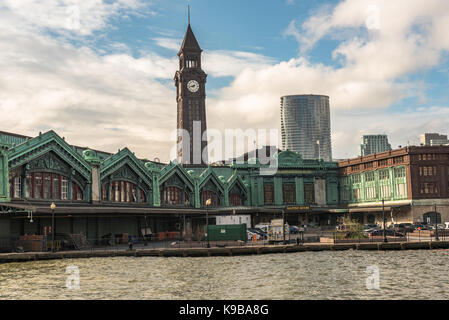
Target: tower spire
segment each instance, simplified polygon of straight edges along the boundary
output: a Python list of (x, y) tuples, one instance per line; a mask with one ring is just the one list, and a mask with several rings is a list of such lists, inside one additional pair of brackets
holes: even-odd
[(199, 45), (191, 28), (190, 23), (190, 6), (188, 6), (188, 25), (186, 33), (182, 44), (179, 53), (178, 51), (178, 56), (183, 52), (189, 51), (190, 52), (200, 52), (202, 51)]

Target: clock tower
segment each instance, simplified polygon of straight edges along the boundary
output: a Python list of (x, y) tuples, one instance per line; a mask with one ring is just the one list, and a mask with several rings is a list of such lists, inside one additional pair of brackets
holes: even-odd
[(206, 98), (205, 87), (207, 74), (201, 68), (201, 55), (202, 51), (194, 35), (189, 22), (185, 36), (181, 47), (178, 53), (179, 59), (179, 69), (176, 73), (174, 78), (176, 89), (178, 141), (177, 159), (182, 165), (203, 166), (208, 165), (207, 138), (205, 132), (207, 128), (206, 121), (205, 98)]

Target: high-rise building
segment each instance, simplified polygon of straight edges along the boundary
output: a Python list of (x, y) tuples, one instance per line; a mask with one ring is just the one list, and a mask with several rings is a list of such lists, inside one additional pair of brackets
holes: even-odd
[(448, 141), (447, 135), (441, 135), (437, 133), (425, 133), (420, 136), (420, 144), (426, 146), (433, 146), (448, 145), (449, 143), (449, 139)]
[(207, 74), (201, 69), (201, 56), (202, 50), (197, 41), (189, 23), (181, 48), (178, 53), (179, 59), (179, 69), (176, 73), (174, 79), (176, 88), (177, 114), (177, 128), (182, 131), (178, 135), (178, 162), (184, 165), (205, 165), (208, 163), (207, 142), (204, 134), (207, 128), (205, 104), (206, 92), (205, 87)]
[(390, 142), (389, 144), (387, 135), (383, 134), (379, 134), (377, 135), (363, 135), (362, 138), (362, 142), (360, 146), (360, 156), (366, 156), (370, 154), (373, 154), (382, 152), (392, 150), (391, 147)]
[(290, 95), (281, 97), (281, 123), (282, 149), (297, 152), (301, 155), (303, 159), (322, 159), (326, 161), (332, 161), (332, 153), (330, 123), (330, 114), (329, 97), (321, 95)]

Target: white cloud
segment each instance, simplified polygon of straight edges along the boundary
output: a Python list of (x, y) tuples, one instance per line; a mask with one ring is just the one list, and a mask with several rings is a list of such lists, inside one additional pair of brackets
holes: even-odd
[[(206, 73), (212, 76), (217, 77), (236, 76), (246, 69), (262, 69), (273, 65), (276, 61), (275, 59), (259, 54), (241, 51), (221, 50), (204, 50), (202, 58), (202, 67)], [(173, 38), (162, 37), (153, 38), (158, 46), (171, 50), (174, 52), (178, 52), (182, 44), (182, 40)]]
[(248, 52), (223, 50), (217, 50), (215, 51), (206, 51), (205, 50), (202, 65), (207, 73), (215, 77), (237, 76), (246, 70), (260, 70), (271, 66), (275, 61), (274, 59), (258, 54)]
[[(137, 58), (130, 56), (127, 46), (115, 42), (111, 47), (114, 53), (101, 56), (87, 46), (75, 47), (63, 37), (50, 37), (43, 28), (53, 28), (55, 33), (64, 29), (64, 8), (76, 2), (67, 2), (46, 1), (35, 8), (32, 3), (27, 7), (28, 1), (9, 1), (3, 4), (10, 12), (2, 11), (0, 23), (0, 110), (2, 114), (2, 130), (34, 136), (39, 131), (54, 129), (71, 143), (112, 152), (127, 145), (142, 157), (158, 156), (162, 153), (168, 154), (166, 138), (176, 125), (176, 107), (174, 107), (174, 87), (158, 80), (171, 78), (177, 66), (176, 58), (166, 59), (151, 52), (143, 53)], [(76, 1), (90, 16), (81, 18), (83, 26), (79, 33), (89, 34), (105, 26), (109, 18), (125, 8), (133, 10), (139, 7), (139, 2), (122, 0), (113, 3), (98, 1)], [(53, 21), (46, 21), (46, 17), (56, 8)]]
[(353, 157), (359, 154), (359, 147), (362, 135), (367, 134), (387, 134), (392, 148), (409, 145), (419, 145), (419, 135), (426, 132), (438, 132), (444, 134), (449, 134), (449, 107), (434, 106), (429, 108), (422, 108), (419, 110), (408, 110), (398, 113), (397, 112), (373, 110), (356, 114), (352, 114), (337, 112), (332, 112), (333, 128), (332, 126), (333, 150), (338, 151), (336, 157), (341, 159)]
[[(340, 157), (344, 149), (357, 148), (361, 135), (353, 131), (355, 127), (347, 125), (354, 123), (373, 131), (384, 131), (406, 120), (415, 124), (422, 122), (423, 113), (411, 112), (401, 118), (401, 114), (390, 115), (386, 109), (405, 98), (417, 97), (420, 102), (425, 101), (426, 83), (420, 80), (410, 80), (409, 76), (439, 65), (444, 52), (447, 52), (447, 34), (443, 30), (447, 25), (449, 10), (449, 2), (445, 0), (431, 0), (424, 2), (417, 0), (378, 1), (374, 0), (344, 0), (334, 7), (325, 6), (298, 27), (299, 23), (293, 20), (288, 26), (285, 34), (295, 37), (300, 45), (300, 57), (258, 69), (242, 70), (229, 87), (223, 89), (216, 99), (209, 102), (210, 114), (209, 122), (219, 128), (226, 126), (241, 127), (250, 126), (266, 128), (279, 128), (279, 97), (288, 94), (320, 94), (329, 95), (333, 117), (332, 122), (334, 145), (334, 155)], [(326, 37), (338, 39), (339, 43), (332, 56), (341, 63), (338, 67), (312, 63), (302, 55), (312, 49), (317, 42)], [(393, 141), (398, 138), (410, 140), (414, 135), (418, 134), (416, 130), (404, 130), (404, 135), (397, 131), (391, 131)], [(372, 112), (379, 121), (371, 122), (371, 116), (367, 117), (365, 112)], [(344, 111), (344, 118), (337, 115)], [(433, 116), (433, 110), (429, 110), (429, 116)]]
[[(408, 80), (407, 76), (438, 65), (443, 52), (449, 50), (448, 30), (449, 10), (447, 0), (429, 0), (423, 3), (419, 0), (376, 1), (346, 0), (334, 7), (324, 7), (302, 24), (297, 21), (291, 22), (286, 33), (296, 37), (305, 53), (324, 37), (339, 39), (339, 44), (333, 53), (334, 59), (341, 61), (341, 67), (336, 67), (313, 63), (303, 55), (281, 62), (259, 54), (237, 51), (209, 51), (205, 48), (202, 68), (212, 77), (233, 77), (232, 83), (207, 99), (208, 127), (223, 130), (227, 128), (279, 128), (279, 97), (288, 94), (324, 94), (330, 96), (332, 112), (333, 153), (336, 158), (355, 155), (362, 134), (384, 132), (388, 133), (393, 146), (402, 145), (428, 130), (446, 132), (448, 125), (448, 108), (444, 106), (402, 113), (392, 113), (386, 108), (406, 97), (425, 99), (426, 82)], [(2, 115), (2, 130), (36, 136), (38, 130), (54, 129), (71, 143), (112, 152), (127, 146), (141, 157), (168, 159), (171, 146), (168, 142), (170, 134), (176, 126), (176, 111), (175, 90), (172, 78), (178, 66), (176, 53), (181, 43), (179, 39), (159, 37), (154, 39), (158, 45), (173, 51), (173, 58), (166, 58), (149, 51), (134, 58), (123, 44), (113, 42), (110, 54), (100, 55), (86, 43), (78, 48), (66, 41), (73, 35), (83, 38), (103, 29), (122, 13), (139, 14), (142, 3), (136, 0), (108, 1), (40, 1), (39, 6), (30, 0), (19, 1), (9, 0), (0, 4), (0, 111)], [(67, 28), (67, 7), (79, 5), (80, 25), (78, 29)], [(371, 16), (376, 11), (366, 9), (374, 4), (379, 7), (380, 16), (378, 21)], [(59, 35), (51, 37), (49, 30)]]
[(150, 12), (147, 5), (140, 0), (117, 0), (113, 1), (93, 0), (42, 0), (38, 1), (32, 0), (4, 0), (0, 7), (2, 11), (6, 10), (7, 14), (14, 15), (20, 23), (28, 28), (50, 29), (57, 32), (69, 31), (83, 36), (92, 34), (93, 32), (104, 28), (107, 24), (109, 19), (115, 17), (124, 12), (128, 13), (139, 14), (137, 10), (145, 12)]
[(153, 39), (157, 44), (159, 46), (164, 48), (169, 49), (173, 51), (179, 51), (182, 41), (181, 39), (177, 39), (164, 37), (158, 37)]

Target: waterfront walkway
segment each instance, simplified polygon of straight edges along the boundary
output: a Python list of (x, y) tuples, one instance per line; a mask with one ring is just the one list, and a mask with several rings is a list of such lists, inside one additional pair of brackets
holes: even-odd
[(57, 259), (72, 259), (83, 258), (124, 256), (137, 257), (151, 256), (156, 257), (200, 257), (223, 256), (250, 255), (281, 253), (304, 252), (306, 251), (347, 250), (418, 250), (449, 249), (449, 241), (432, 241), (426, 242), (363, 243), (327, 244), (314, 243), (299, 245), (294, 244), (284, 245), (224, 247), (204, 248), (180, 248), (138, 249), (128, 250), (123, 248), (112, 250), (95, 250), (73, 251), (45, 252), (5, 253), (0, 253), (0, 263), (33, 261)]

